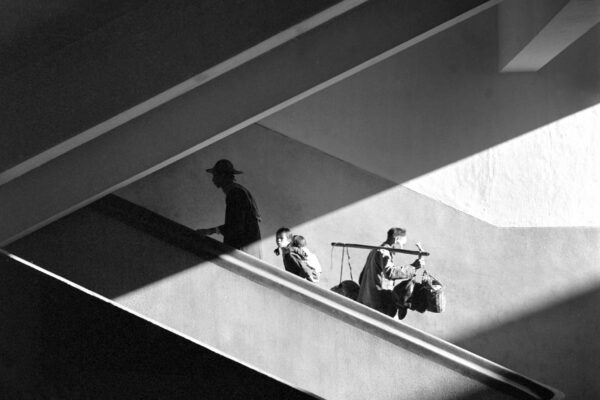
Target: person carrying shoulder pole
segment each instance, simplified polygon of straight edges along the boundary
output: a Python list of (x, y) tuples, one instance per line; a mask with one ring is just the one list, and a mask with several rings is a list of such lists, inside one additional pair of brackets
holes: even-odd
[(420, 255), (411, 265), (394, 265), (394, 252), (383, 248), (388, 248), (392, 249), (401, 248), (406, 244), (407, 240), (406, 229), (395, 227), (388, 230), (386, 240), (382, 243), (381, 248), (371, 250), (368, 256), (364, 267), (359, 279), (360, 288), (357, 301), (365, 305), (392, 317), (396, 315), (398, 308), (393, 298), (393, 290), (396, 284), (400, 283), (401, 281), (413, 278), (417, 270), (425, 264)]

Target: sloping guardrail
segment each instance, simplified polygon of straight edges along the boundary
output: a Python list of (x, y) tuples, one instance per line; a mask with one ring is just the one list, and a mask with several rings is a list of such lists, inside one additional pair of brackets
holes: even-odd
[(269, 288), (277, 290), (283, 295), (299, 299), (312, 307), (427, 359), (451, 369), (497, 390), (522, 399), (564, 399), (564, 394), (557, 390), (427, 333), (396, 321), (356, 302), (303, 280), (245, 253), (225, 245), (213, 239), (199, 236), (193, 230), (119, 197), (114, 195), (110, 195), (92, 204), (93, 208), (103, 213), (107, 214), (173, 245), (195, 254), (219, 266)]

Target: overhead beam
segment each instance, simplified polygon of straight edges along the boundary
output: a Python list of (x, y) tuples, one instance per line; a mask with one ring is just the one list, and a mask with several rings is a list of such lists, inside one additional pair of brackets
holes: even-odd
[(11, 181), (0, 187), (0, 209), (4, 213), (0, 227), (0, 244), (6, 244), (54, 220), (223, 138), (277, 111), (422, 41), (495, 5), (499, 1), (469, 0), (458, 2), (447, 0), (424, 1), (417, 0), (372, 0), (272, 50), (221, 75), (159, 107), (153, 109), (97, 138), (82, 145)]
[(534, 0), (530, 1), (514, 0), (506, 0), (499, 7), (500, 67), (501, 72), (534, 72), (539, 70), (543, 67), (600, 21), (600, 0)]
[(5, 183), (86, 142), (94, 139), (114, 128), (242, 64), (363, 3), (368, 0), (302, 0), (290, 4), (276, 0), (249, 1), (225, 0), (173, 0), (169, 1), (151, 0), (139, 10), (128, 14), (56, 53), (0, 79), (0, 183)]

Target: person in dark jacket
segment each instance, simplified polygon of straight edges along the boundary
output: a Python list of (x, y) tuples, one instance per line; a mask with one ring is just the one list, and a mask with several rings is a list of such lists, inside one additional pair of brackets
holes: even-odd
[(261, 235), (259, 224), (261, 219), (256, 202), (250, 192), (244, 187), (235, 181), (235, 175), (243, 173), (234, 168), (233, 164), (229, 160), (223, 159), (217, 162), (214, 167), (206, 170), (207, 172), (212, 173), (212, 182), (218, 188), (222, 189), (226, 196), (225, 224), (216, 227), (205, 229), (198, 229), (197, 232), (203, 235), (218, 234), (223, 235), (223, 243), (246, 252), (258, 258), (262, 258), (260, 245)]
[(310, 280), (309, 273), (310, 269), (303, 257), (298, 248), (292, 245), (292, 240), (293, 236), (289, 228), (282, 227), (276, 231), (276, 242), (278, 247), (274, 250), (277, 255), (281, 254), (282, 256), (285, 270), (303, 279)]
[[(374, 249), (369, 254), (362, 272), (359, 279), (360, 287), (357, 300), (361, 303), (392, 317), (397, 313), (398, 307), (397, 303), (394, 299), (392, 291), (396, 285), (402, 281), (414, 277), (416, 270), (421, 267), (422, 260), (418, 259), (410, 265), (395, 265), (394, 262), (393, 252), (383, 249)], [(387, 240), (381, 244), (381, 247), (398, 248), (402, 248), (406, 241), (406, 230), (401, 228), (390, 228), (387, 233)]]

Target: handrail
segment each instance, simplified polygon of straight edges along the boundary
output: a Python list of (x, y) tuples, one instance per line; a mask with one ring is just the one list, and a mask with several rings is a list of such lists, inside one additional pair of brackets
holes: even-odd
[(278, 290), (284, 295), (296, 298), (300, 297), (305, 303), (330, 315), (353, 325), (380, 338), (401, 346), (417, 354), (454, 370), (497, 390), (526, 399), (559, 400), (564, 398), (564, 393), (427, 333), (394, 320), (359, 303), (317, 286), (269, 264), (246, 253), (232, 248), (208, 237), (202, 237), (192, 230), (133, 203), (112, 194), (92, 204), (94, 209), (114, 217), (136, 228), (144, 231), (162, 240), (198, 255), (232, 272), (265, 286)]

